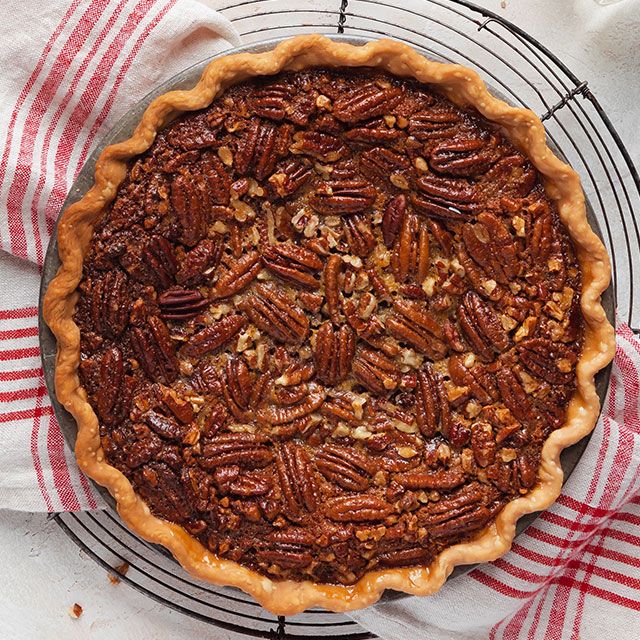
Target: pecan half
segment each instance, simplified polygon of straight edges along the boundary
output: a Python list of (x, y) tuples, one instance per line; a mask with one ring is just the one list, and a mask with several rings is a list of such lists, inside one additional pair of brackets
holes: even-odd
[(386, 395), (397, 388), (401, 377), (401, 372), (396, 363), (380, 353), (362, 347), (357, 353), (352, 365), (352, 370), (356, 380), (370, 391), (379, 395)]
[(482, 404), (488, 404), (498, 401), (500, 397), (493, 375), (488, 371), (486, 367), (477, 363), (472, 369), (468, 369), (464, 364), (464, 358), (458, 355), (454, 355), (449, 358), (448, 368), (451, 379), (456, 385), (463, 387), (467, 387), (473, 396)]
[(494, 462), (496, 454), (496, 443), (491, 425), (485, 422), (475, 422), (471, 428), (471, 446), (476, 463), (481, 467), (485, 467)]
[(157, 516), (173, 522), (181, 523), (193, 515), (193, 510), (187, 497), (182, 483), (174, 471), (163, 462), (151, 462), (136, 470), (133, 475), (133, 481), (136, 491), (151, 508), (152, 512)]
[(366, 211), (372, 206), (376, 198), (375, 189), (367, 182), (363, 180), (353, 179), (352, 180), (330, 181), (320, 183), (308, 198), (309, 205), (316, 211), (324, 215), (346, 215)]
[(431, 317), (427, 309), (422, 303), (407, 300), (397, 299), (393, 305), (394, 313), (387, 318), (385, 325), (388, 332), (398, 340), (409, 344), (435, 361), (444, 357), (448, 351), (448, 347), (444, 340), (444, 335), (438, 322)]
[(313, 174), (312, 170), (305, 163), (295, 160), (288, 162), (279, 170), (271, 175), (269, 179), (269, 183), (280, 197), (286, 197), (291, 195), (297, 191), (309, 181)]
[(161, 310), (160, 317), (166, 320), (185, 320), (196, 316), (209, 306), (209, 301), (197, 290), (191, 290), (174, 287), (163, 292), (158, 298), (158, 302)]
[(390, 200), (385, 209), (382, 220), (382, 232), (385, 245), (388, 249), (392, 247), (401, 228), (402, 228), (406, 210), (406, 197), (403, 193)]
[(499, 390), (505, 405), (517, 419), (524, 421), (532, 418), (532, 405), (530, 400), (522, 385), (517, 377), (509, 367), (502, 367), (496, 373), (496, 378)]
[(461, 304), (458, 309), (458, 318), (463, 334), (476, 353), (485, 361), (489, 361), (493, 358), (494, 352), (503, 352), (511, 346), (511, 339), (494, 312), (475, 292), (469, 291), (465, 295)]
[(348, 150), (339, 138), (329, 134), (316, 131), (300, 131), (293, 135), (294, 142), (288, 149), (294, 154), (300, 154), (310, 156), (323, 162), (335, 162), (347, 154)]
[(519, 271), (518, 248), (513, 238), (502, 223), (493, 214), (483, 213), (478, 216), (478, 221), (476, 225), (464, 225), (462, 233), (463, 240), (468, 253), (478, 265), (484, 269), (487, 279), (491, 278), (502, 284), (507, 284), (517, 276)]
[(128, 291), (126, 277), (120, 270), (113, 270), (106, 273), (102, 278), (94, 280), (91, 292), (91, 318), (94, 329), (103, 336), (115, 338), (119, 336), (128, 324), (131, 301)]
[(373, 495), (363, 494), (354, 496), (342, 496), (329, 499), (326, 504), (326, 515), (332, 520), (339, 522), (373, 522), (382, 521), (393, 512), (393, 507), (380, 497)]
[(479, 200), (475, 188), (466, 181), (443, 178), (432, 174), (427, 174), (420, 177), (417, 181), (418, 191), (412, 194), (411, 201), (416, 211), (428, 217), (448, 221), (468, 220), (474, 216), (479, 204)]
[(324, 280), (325, 296), (327, 304), (327, 308), (332, 321), (338, 324), (340, 320), (340, 293), (339, 278), (342, 268), (342, 261), (339, 255), (331, 254), (326, 263), (324, 273)]
[(268, 445), (268, 440), (264, 435), (249, 433), (225, 433), (211, 437), (202, 449), (202, 457), (198, 458), (198, 462), (201, 467), (208, 470), (229, 465), (238, 465), (243, 468), (251, 469), (264, 467), (270, 464), (274, 458), (273, 452)]
[(450, 430), (451, 420), (449, 403), (442, 376), (434, 371), (432, 366), (428, 365), (417, 373), (417, 386), (415, 392), (416, 403), (415, 414), (417, 424), (422, 434), (427, 438), (433, 437), (438, 430), (448, 436)]
[(400, 102), (403, 93), (400, 88), (391, 86), (386, 88), (381, 87), (373, 83), (367, 83), (353, 90), (346, 92), (335, 100), (333, 106), (333, 116), (344, 123), (352, 124), (387, 114)]
[(345, 324), (338, 331), (334, 330), (331, 322), (325, 321), (320, 327), (316, 335), (316, 342), (314, 352), (314, 358), (318, 380), (330, 386), (334, 386), (346, 378), (351, 371), (351, 366), (355, 353), (356, 339), (353, 330)]
[(167, 288), (173, 284), (176, 271), (176, 260), (173, 247), (167, 239), (161, 236), (153, 235), (146, 241), (128, 247), (128, 251), (120, 257), (120, 262), (129, 275), (140, 283), (152, 285), (157, 289)]
[(276, 455), (276, 467), (286, 508), (286, 515), (291, 519), (296, 520), (305, 512), (312, 512), (316, 510), (318, 499), (318, 489), (313, 470), (307, 453), (303, 447), (292, 442), (279, 444)]
[(315, 541), (307, 529), (300, 527), (288, 527), (281, 530), (277, 530), (270, 534), (267, 540), (259, 542), (259, 547), (256, 551), (257, 562), (289, 569), (300, 569), (309, 565), (314, 560), (310, 549)]
[(376, 240), (370, 225), (364, 217), (358, 214), (343, 217), (343, 227), (348, 245), (352, 254), (362, 257), (366, 257), (372, 252), (376, 245)]
[(326, 394), (325, 389), (313, 383), (308, 386), (308, 393), (298, 398), (298, 402), (284, 406), (276, 406), (272, 405), (261, 409), (257, 412), (257, 419), (259, 423), (273, 425), (287, 424), (308, 415), (317, 410), (325, 400)]
[(171, 418), (156, 412), (157, 411), (149, 410), (142, 417), (145, 422), (156, 434), (165, 439), (175, 441), (179, 441), (183, 439), (189, 431), (189, 426), (181, 423)]
[(177, 283), (183, 286), (196, 286), (204, 282), (213, 271), (219, 263), (223, 252), (223, 244), (219, 235), (212, 239), (204, 239), (194, 248), (185, 254), (184, 258), (180, 262), (176, 276)]
[(372, 180), (389, 180), (393, 174), (401, 174), (406, 178), (407, 174), (411, 172), (411, 164), (409, 159), (405, 156), (384, 147), (375, 147), (360, 154), (360, 165), (362, 173)]
[(151, 380), (165, 384), (169, 384), (175, 380), (178, 374), (178, 364), (173, 343), (166, 325), (161, 319), (155, 316), (149, 316), (145, 326), (133, 328), (130, 333), (130, 341), (135, 355), (145, 373)]
[(128, 415), (131, 398), (131, 394), (125, 379), (124, 362), (121, 350), (116, 347), (111, 347), (103, 353), (100, 363), (99, 382), (96, 397), (96, 404), (99, 416), (106, 425), (117, 425)]
[(251, 395), (254, 382), (247, 366), (243, 359), (239, 357), (232, 357), (227, 360), (225, 368), (224, 383), (222, 390), (228, 408), (232, 415), (238, 420), (242, 422), (249, 422), (252, 417), (252, 413), (247, 411), (250, 403)]
[(419, 141), (424, 142), (435, 139), (444, 138), (451, 138), (456, 134), (457, 126), (460, 122), (460, 116), (453, 112), (434, 109), (415, 113), (410, 117), (408, 127), (408, 133)]
[(199, 358), (207, 354), (212, 353), (220, 349), (227, 343), (247, 324), (247, 320), (245, 316), (238, 314), (231, 314), (212, 324), (207, 326), (191, 337), (187, 343), (181, 349), (181, 355), (188, 358)]
[(370, 480), (377, 470), (374, 462), (368, 455), (351, 447), (344, 447), (327, 443), (316, 455), (315, 464), (324, 477), (345, 489), (355, 491), (365, 491), (370, 485)]
[(269, 244), (262, 251), (262, 262), (267, 269), (284, 280), (297, 284), (308, 289), (317, 289), (321, 285), (316, 275), (324, 266), (322, 261), (313, 251), (291, 243), (282, 243), (280, 244)]
[(207, 234), (207, 222), (205, 212), (202, 206), (202, 194), (194, 177), (187, 174), (177, 174), (171, 184), (171, 202), (181, 228), (180, 242), (188, 246), (194, 246)]
[(577, 359), (575, 351), (563, 344), (554, 342), (545, 338), (526, 339), (519, 343), (518, 350), (520, 362), (534, 375), (553, 385), (568, 385), (574, 378), (573, 368)]
[(249, 102), (249, 106), (251, 110), (255, 115), (277, 121), (283, 120), (286, 116), (291, 100), (291, 87), (285, 83), (269, 83), (267, 86), (256, 89)]
[(213, 297), (218, 299), (227, 298), (243, 290), (255, 279), (262, 268), (260, 254), (256, 251), (250, 251), (234, 262), (230, 264), (226, 272), (221, 275), (218, 279), (213, 290)]
[(255, 286), (254, 293), (250, 294), (241, 304), (242, 308), (257, 327), (279, 342), (295, 344), (299, 343), (306, 339), (309, 329), (309, 321), (302, 309), (298, 307), (287, 294), (271, 285), (261, 284)]
[(272, 173), (278, 160), (278, 128), (272, 124), (263, 122), (255, 117), (243, 132), (243, 136), (239, 139), (235, 160), (235, 168), (238, 175), (254, 175), (257, 180), (262, 180)]
[(389, 127), (382, 117), (346, 131), (344, 135), (346, 139), (352, 142), (376, 146), (392, 143), (403, 135), (402, 131), (394, 127)]
[(451, 490), (463, 484), (466, 478), (465, 474), (460, 467), (454, 467), (449, 469), (440, 469), (436, 470), (424, 469), (418, 469), (399, 474), (395, 477), (396, 481), (406, 488), (411, 489)]
[(485, 173), (498, 158), (496, 151), (491, 140), (487, 140), (480, 138), (455, 138), (448, 140), (444, 140), (437, 144), (430, 152), (429, 163), (433, 170), (443, 174), (465, 177), (476, 177)]
[(391, 258), (391, 265), (397, 281), (404, 282), (410, 278), (421, 284), (426, 277), (429, 269), (429, 236), (426, 223), (422, 221), (414, 214), (408, 214), (404, 216), (400, 232), (395, 244)]
[(201, 188), (201, 193), (204, 197), (204, 201), (209, 205), (228, 205), (230, 198), (231, 179), (224, 165), (216, 153), (206, 153), (203, 157), (202, 161), (200, 165), (203, 169), (203, 173), (205, 180)]

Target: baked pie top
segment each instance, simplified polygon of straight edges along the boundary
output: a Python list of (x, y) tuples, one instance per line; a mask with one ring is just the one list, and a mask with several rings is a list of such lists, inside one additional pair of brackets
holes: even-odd
[[(354, 608), (375, 600), (386, 585), (415, 592), (433, 590), (445, 553), (480, 545), (462, 561), (483, 560), (482, 544), (504, 551), (495, 529), (502, 522), (507, 545), (516, 519), (503, 514), (548, 483), (543, 502), (559, 487), (543, 451), (553, 432), (566, 430), (579, 411), (571, 408), (587, 389), (575, 369), (599, 358), (588, 379), (611, 354), (610, 333), (597, 299), (607, 279), (606, 256), (590, 230), (584, 235), (600, 254), (590, 263), (562, 210), (567, 204), (542, 177), (534, 159), (501, 127), (439, 86), (391, 74), (392, 68), (346, 70), (348, 60), (319, 57), (315, 64), (234, 84), (174, 119), (138, 147), (112, 161), (117, 174), (86, 235), (75, 237), (83, 268), (73, 320), (81, 332), (74, 344), (84, 414), (91, 413), (93, 445), (78, 444), (79, 461), (111, 469), (109, 485), (124, 516), (141, 508), (146, 515), (128, 518), (135, 530), (170, 547), (186, 567), (210, 579), (241, 585), (274, 610), (289, 613), (318, 602), (333, 609)], [(284, 588), (296, 598), (280, 603), (272, 596)], [(418, 56), (396, 43), (382, 43), (399, 54)], [(585, 216), (578, 185), (571, 205)], [(222, 567), (238, 569), (241, 580), (227, 579)], [(592, 395), (587, 430), (598, 413)], [(597, 311), (584, 310), (587, 289)], [(305, 39), (323, 49), (326, 39)], [(215, 575), (198, 567), (220, 565)], [(594, 343), (593, 327), (600, 322), (601, 332)], [(283, 66), (252, 75), (273, 74)]]

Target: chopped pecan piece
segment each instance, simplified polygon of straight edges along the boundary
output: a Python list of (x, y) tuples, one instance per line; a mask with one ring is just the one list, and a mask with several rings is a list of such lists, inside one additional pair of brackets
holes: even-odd
[(343, 325), (338, 331), (334, 330), (331, 322), (327, 321), (321, 325), (316, 335), (316, 343), (314, 351), (314, 357), (318, 379), (327, 385), (334, 386), (346, 378), (351, 371), (351, 366), (355, 353), (356, 338), (353, 331), (349, 326)]
[(255, 293), (249, 295), (242, 303), (242, 308), (257, 327), (279, 342), (295, 344), (302, 342), (308, 336), (309, 326), (309, 321), (303, 310), (299, 308), (289, 296), (271, 285), (261, 284), (255, 287)]
[(345, 215), (362, 212), (370, 209), (376, 198), (376, 193), (373, 187), (365, 180), (352, 179), (350, 180), (321, 182), (311, 194), (308, 201), (312, 209), (324, 215)]
[(324, 266), (322, 260), (312, 250), (290, 243), (270, 244), (262, 250), (262, 261), (266, 268), (284, 280), (289, 281), (308, 289), (317, 289), (320, 285), (316, 275)]
[(151, 316), (144, 327), (136, 327), (131, 330), (130, 335), (131, 345), (138, 361), (149, 378), (157, 382), (169, 384), (175, 380), (178, 374), (178, 364), (173, 343), (167, 327), (161, 319), (155, 316)]
[(218, 350), (231, 340), (247, 323), (246, 317), (239, 314), (231, 314), (212, 324), (206, 327), (191, 337), (187, 343), (181, 349), (181, 355), (185, 357), (198, 358)]

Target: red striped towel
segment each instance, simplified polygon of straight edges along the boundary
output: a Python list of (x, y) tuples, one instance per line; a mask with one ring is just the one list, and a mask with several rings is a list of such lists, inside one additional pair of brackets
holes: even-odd
[[(10, 60), (0, 78), (0, 138), (4, 143), (0, 165), (0, 201), (9, 214), (0, 221), (0, 355), (0, 508), (50, 511), (95, 508), (101, 502), (77, 468), (61, 436), (44, 385), (37, 340), (37, 297), (39, 274), (50, 231), (69, 188), (92, 147), (125, 110), (165, 78), (237, 40), (234, 30), (219, 15), (195, 0), (173, 0), (98, 0), (38, 5), (39, 21), (33, 21), (34, 7), (27, 1), (4, 0), (0, 8), (2, 23), (17, 25), (10, 42), (5, 39), (3, 60)], [(620, 327), (608, 401), (583, 458), (571, 477), (560, 500), (531, 526), (505, 557), (448, 583), (437, 596), (380, 605), (353, 616), (365, 626), (386, 639), (543, 639), (640, 638), (640, 442), (639, 401), (640, 343), (624, 325)], [(18, 27), (29, 24), (23, 34)]]
[(69, 188), (92, 149), (127, 109), (162, 82), (184, 68), (240, 41), (233, 27), (203, 0), (103, 0), (38, 3), (21, 0), (3, 0), (0, 4), (0, 23), (14, 27), (0, 45), (5, 62), (0, 80), (0, 139), (3, 143), (0, 164), (0, 205), (9, 215), (0, 217), (0, 354), (0, 508), (55, 511), (95, 508), (100, 501), (85, 478), (78, 472), (70, 450), (65, 446), (48, 398), (41, 369), (37, 337), (37, 303), (40, 272), (50, 233)]

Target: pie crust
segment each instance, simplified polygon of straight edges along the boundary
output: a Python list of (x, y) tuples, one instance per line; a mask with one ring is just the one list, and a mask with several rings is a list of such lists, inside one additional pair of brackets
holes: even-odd
[[(339, 43), (315, 34), (286, 40), (267, 53), (230, 55), (212, 61), (193, 90), (168, 92), (151, 102), (131, 138), (105, 148), (96, 164), (94, 185), (80, 201), (70, 206), (62, 215), (57, 231), (61, 268), (49, 286), (44, 301), (44, 318), (58, 340), (55, 381), (57, 397), (78, 423), (76, 454), (80, 469), (114, 495), (120, 516), (133, 531), (150, 541), (167, 547), (185, 569), (198, 578), (217, 584), (235, 586), (252, 595), (265, 608), (279, 615), (292, 615), (317, 605), (336, 612), (363, 608), (376, 602), (387, 587), (419, 596), (437, 592), (456, 565), (492, 561), (507, 552), (514, 538), (516, 521), (523, 515), (550, 507), (561, 491), (563, 476), (559, 458), (561, 451), (593, 430), (600, 406), (593, 376), (610, 362), (615, 350), (614, 332), (599, 301), (610, 280), (610, 264), (605, 248), (587, 222), (584, 197), (577, 172), (557, 158), (547, 146), (544, 127), (534, 112), (510, 106), (490, 94), (478, 74), (462, 66), (429, 61), (406, 45), (386, 39), (358, 46)], [(396, 568), (367, 573), (352, 586), (272, 580), (234, 562), (218, 558), (181, 527), (153, 516), (125, 476), (106, 462), (100, 440), (98, 419), (79, 380), (80, 332), (73, 318), (78, 296), (77, 289), (94, 228), (127, 174), (127, 161), (149, 149), (159, 129), (181, 113), (206, 108), (224, 88), (251, 77), (316, 67), (373, 67), (434, 85), (457, 105), (474, 107), (487, 119), (497, 124), (509, 140), (528, 157), (541, 175), (547, 195), (555, 202), (561, 219), (573, 241), (583, 277), (581, 304), (585, 330), (583, 351), (576, 369), (577, 389), (568, 406), (566, 424), (553, 432), (544, 444), (536, 486), (525, 495), (510, 502), (475, 539), (446, 548), (429, 567)]]

